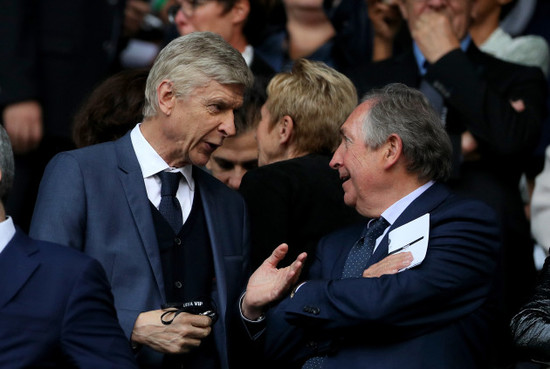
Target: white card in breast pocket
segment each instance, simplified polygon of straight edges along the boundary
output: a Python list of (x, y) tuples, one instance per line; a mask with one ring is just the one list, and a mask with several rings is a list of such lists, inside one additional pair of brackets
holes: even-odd
[(420, 264), (425, 258), (427, 250), (429, 237), (430, 219), (430, 214), (426, 212), (426, 214), (391, 231), (389, 235), (388, 255), (404, 252), (411, 252), (413, 257), (413, 262), (407, 267), (399, 271), (408, 269)]

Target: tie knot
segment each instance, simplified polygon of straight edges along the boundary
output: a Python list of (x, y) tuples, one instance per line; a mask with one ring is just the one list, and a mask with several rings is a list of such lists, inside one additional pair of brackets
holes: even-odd
[(384, 231), (389, 225), (388, 221), (386, 220), (382, 217), (372, 221), (369, 225), (366, 232), (368, 236), (374, 239), (377, 239)]
[(158, 173), (161, 181), (161, 196), (175, 196), (177, 192), (179, 186), (179, 182), (181, 177), (181, 172), (167, 172), (163, 171)]

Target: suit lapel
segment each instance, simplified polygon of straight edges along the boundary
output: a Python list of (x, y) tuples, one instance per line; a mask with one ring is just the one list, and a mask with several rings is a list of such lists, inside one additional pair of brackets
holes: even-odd
[(367, 266), (369, 266), (383, 259), (388, 253), (388, 238), (391, 231), (425, 214), (430, 212), (440, 204), (451, 194), (443, 184), (435, 183), (410, 204), (405, 210), (390, 227), (390, 228), (376, 249)]
[(30, 256), (40, 251), (33, 241), (25, 235), (18, 229), (12, 240), (8, 244), (4, 250), (0, 255), (0, 285), (3, 291), (0, 295), (0, 308), (6, 305), (26, 283), (41, 264)]
[(213, 182), (208, 178), (209, 174), (194, 166), (193, 169), (193, 177), (197, 186), (200, 188), (200, 201), (202, 201), (207, 228), (211, 244), (216, 282), (216, 290), (218, 298), (218, 310), (220, 322), (213, 328), (222, 327), (221, 329), (214, 329), (214, 336), (216, 341), (216, 345), (220, 354), (220, 359), (224, 362), (221, 366), (228, 367), (226, 349), (227, 345), (226, 326), (227, 298), (227, 291), (226, 269), (222, 246), (225, 238), (222, 233), (227, 231), (227, 227), (224, 226), (225, 222), (223, 218), (232, 216), (220, 206), (221, 202), (216, 190), (212, 185)]
[(131, 210), (135, 225), (139, 233), (155, 278), (160, 293), (163, 301), (166, 300), (159, 248), (151, 212), (150, 205), (147, 195), (140, 166), (131, 143), (130, 135), (129, 133), (114, 143), (115, 147), (119, 169), (120, 169), (118, 174), (124, 190), (128, 204)]
[(226, 275), (225, 266), (221, 245), (224, 238), (220, 232), (223, 227), (224, 221), (221, 217), (224, 215), (230, 216), (219, 206), (220, 200), (216, 198), (216, 192), (210, 184), (211, 182), (206, 180), (205, 176), (210, 176), (198, 167), (193, 167), (193, 176), (200, 187), (200, 193), (205, 215), (206, 223), (211, 243), (217, 287), (220, 303), (219, 309), (220, 317), (225, 316), (227, 296), (226, 281), (224, 277)]

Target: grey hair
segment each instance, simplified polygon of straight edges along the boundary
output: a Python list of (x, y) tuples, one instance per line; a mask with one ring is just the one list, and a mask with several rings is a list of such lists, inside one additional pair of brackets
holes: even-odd
[(14, 160), (12, 148), (8, 135), (4, 127), (0, 125), (0, 170), (2, 175), (0, 181), (0, 198), (5, 205), (5, 203), (8, 194), (12, 187), (14, 178)]
[(397, 134), (403, 142), (403, 155), (408, 160), (407, 170), (411, 173), (415, 173), (420, 180), (444, 180), (448, 178), (451, 172), (451, 166), (452, 148), (450, 139), (444, 128), (441, 120), (424, 95), (419, 91), (403, 84), (395, 83), (388, 85), (381, 89), (371, 91), (364, 96), (362, 101), (369, 101), (373, 104), (366, 114), (363, 124), (363, 130), (366, 145), (372, 149), (376, 149), (386, 142), (387, 138), (392, 134)]
[(196, 32), (176, 38), (163, 48), (157, 57), (150, 71), (146, 84), (145, 95), (144, 118), (152, 117), (157, 115), (159, 107), (158, 103), (157, 88), (163, 80), (170, 80), (173, 84), (173, 91), (177, 97), (187, 96), (197, 87), (205, 85), (212, 80), (224, 85), (237, 84), (247, 88), (252, 86), (253, 76), (241, 54), (218, 35), (210, 32)]

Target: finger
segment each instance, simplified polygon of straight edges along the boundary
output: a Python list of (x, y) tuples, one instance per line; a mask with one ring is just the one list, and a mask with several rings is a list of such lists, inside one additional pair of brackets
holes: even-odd
[(212, 320), (210, 317), (203, 315), (198, 315), (187, 313), (180, 313), (173, 321), (183, 324), (188, 324), (198, 328), (206, 328), (212, 326)]
[(208, 327), (198, 327), (187, 323), (179, 322), (174, 321), (171, 325), (168, 326), (167, 331), (177, 335), (183, 338), (185, 337), (197, 339), (202, 339), (208, 336), (211, 331), (211, 327), (207, 326)]
[(274, 267), (276, 267), (279, 262), (284, 259), (288, 251), (288, 246), (286, 243), (282, 243), (276, 248), (274, 250), (271, 255), (264, 261), (270, 264)]

